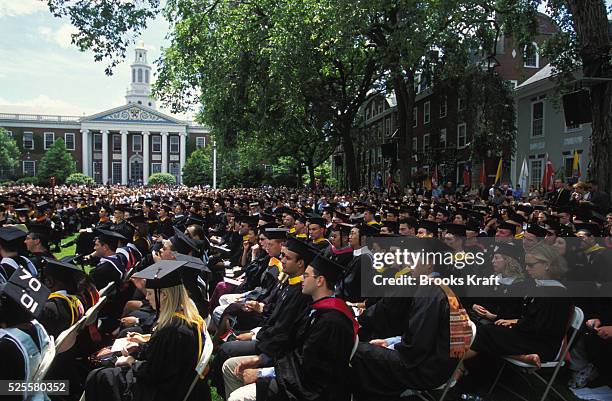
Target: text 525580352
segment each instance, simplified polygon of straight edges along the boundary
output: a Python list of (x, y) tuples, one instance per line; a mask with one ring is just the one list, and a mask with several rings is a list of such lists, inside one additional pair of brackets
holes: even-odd
[(65, 380), (33, 382), (22, 381), (0, 380), (0, 396), (36, 393), (45, 393), (49, 395), (69, 395), (69, 382)]

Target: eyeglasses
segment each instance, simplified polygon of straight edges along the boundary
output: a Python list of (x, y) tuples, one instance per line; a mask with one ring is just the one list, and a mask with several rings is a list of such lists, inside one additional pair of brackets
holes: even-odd
[(529, 263), (525, 262), (525, 267), (527, 268), (531, 268), (536, 265), (542, 263), (546, 263), (546, 262), (538, 260), (538, 261), (531, 263)]
[(312, 275), (305, 273), (303, 275), (302, 273), (302, 278), (305, 279), (309, 277), (313, 277), (313, 278), (321, 276), (319, 275), (314, 275), (314, 274)]

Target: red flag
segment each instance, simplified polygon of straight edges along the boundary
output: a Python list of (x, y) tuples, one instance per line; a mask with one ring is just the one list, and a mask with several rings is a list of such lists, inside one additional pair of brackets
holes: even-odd
[(463, 179), (464, 184), (466, 187), (470, 187), (471, 185), (471, 161), (470, 163), (469, 161), (464, 164)]
[(550, 192), (554, 190), (554, 170), (552, 162), (547, 153), (546, 158), (546, 164), (544, 170), (542, 182), (542, 186), (544, 190)]
[(437, 164), (434, 168), (431, 179), (431, 182), (432, 188), (437, 188), (438, 186), (438, 177)]
[(485, 162), (483, 159), (482, 163), (482, 167), (480, 173), (480, 177), (479, 181), (481, 184), (486, 185), (486, 173), (485, 166)]

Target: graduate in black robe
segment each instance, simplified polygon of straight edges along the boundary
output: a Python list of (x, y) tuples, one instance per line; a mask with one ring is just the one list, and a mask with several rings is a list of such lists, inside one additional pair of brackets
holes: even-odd
[[(204, 349), (205, 336), (202, 330), (206, 330), (204, 322), (189, 299), (185, 288), (182, 283), (182, 275), (179, 270), (186, 264), (182, 261), (161, 261), (136, 274), (135, 277), (146, 278), (147, 299), (159, 312), (160, 317), (149, 341), (144, 343), (139, 337), (133, 338), (140, 344), (135, 352), (131, 350), (133, 354), (119, 358), (115, 367), (96, 369), (89, 374), (86, 384), (86, 399), (90, 401), (103, 400), (182, 400), (196, 374), (195, 367)], [(204, 379), (198, 381), (188, 400), (210, 400), (210, 391)], [(164, 299), (160, 296), (161, 291), (166, 291), (169, 295)], [(171, 298), (176, 304), (168, 303)]]
[[(334, 283), (339, 279), (342, 270), (341, 266), (322, 256), (318, 256), (311, 263), (304, 273), (303, 293), (312, 296), (313, 302), (297, 326), (297, 332), (294, 349), (270, 362), (265, 355), (257, 356), (240, 363), (237, 368), (246, 386), (243, 390), (251, 392), (251, 396), (256, 394), (257, 400), (318, 400), (341, 401), (350, 399), (350, 389), (349, 366), (350, 356), (357, 333), (358, 324), (344, 301), (333, 296)], [(269, 368), (257, 369), (252, 368), (265, 366)], [(256, 386), (247, 386), (254, 382)]]

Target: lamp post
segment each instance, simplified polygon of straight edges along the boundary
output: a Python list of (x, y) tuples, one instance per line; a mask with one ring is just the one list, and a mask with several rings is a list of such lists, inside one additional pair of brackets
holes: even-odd
[(216, 141), (213, 141), (213, 189), (217, 189), (217, 174), (216, 170), (217, 166), (217, 152)]

